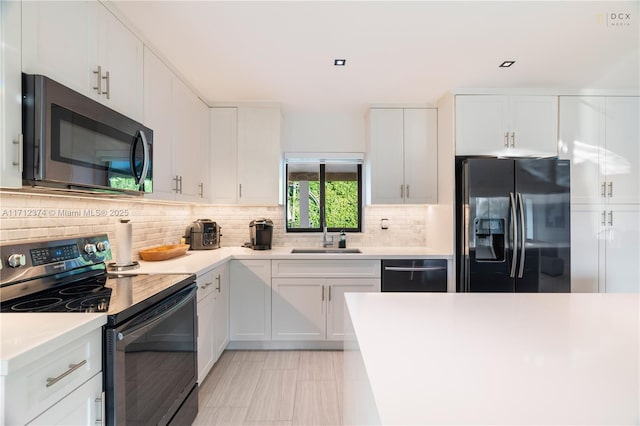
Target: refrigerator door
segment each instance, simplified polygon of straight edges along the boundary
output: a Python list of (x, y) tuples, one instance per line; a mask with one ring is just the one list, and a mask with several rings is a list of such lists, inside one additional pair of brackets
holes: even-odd
[(514, 160), (492, 159), (469, 159), (463, 163), (463, 199), (462, 228), (459, 232), (460, 237), (464, 239), (462, 246), (464, 248), (462, 270), (464, 276), (461, 290), (476, 292), (514, 292), (516, 265), (514, 255), (514, 221), (515, 205), (511, 202), (515, 200), (514, 185)]
[(515, 190), (517, 195), (518, 239), (518, 258), (515, 291), (520, 292), (570, 292), (570, 180), (568, 160), (523, 159), (515, 161)]

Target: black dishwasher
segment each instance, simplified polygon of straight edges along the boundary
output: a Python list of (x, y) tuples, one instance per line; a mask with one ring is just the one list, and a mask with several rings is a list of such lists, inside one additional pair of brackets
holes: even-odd
[(419, 259), (411, 260), (403, 259), (401, 260), (382, 260), (382, 273), (381, 292), (447, 292), (447, 259)]

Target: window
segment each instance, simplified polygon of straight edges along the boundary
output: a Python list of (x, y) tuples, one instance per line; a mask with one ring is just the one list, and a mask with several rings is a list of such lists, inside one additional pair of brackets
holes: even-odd
[(322, 232), (325, 220), (328, 232), (337, 232), (344, 230), (348, 232), (360, 232), (362, 220), (362, 166), (360, 161), (354, 160), (333, 161), (307, 160), (287, 160), (286, 169), (287, 180), (286, 203), (286, 232)]

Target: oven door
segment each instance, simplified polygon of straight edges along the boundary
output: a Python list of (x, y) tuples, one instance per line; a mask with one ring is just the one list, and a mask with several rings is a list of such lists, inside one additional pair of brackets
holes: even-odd
[(25, 179), (36, 185), (46, 185), (80, 189), (99, 189), (123, 192), (152, 192), (152, 176), (153, 132), (141, 124), (93, 100), (43, 76), (23, 74), (23, 87), (25, 98), (23, 117), (23, 124), (25, 151)]
[(197, 362), (196, 285), (193, 284), (137, 316), (123, 325), (105, 329), (105, 388), (106, 420), (108, 425), (168, 424), (177, 413), (182, 418), (187, 413), (177, 411), (196, 410), (189, 417), (195, 418), (197, 407), (185, 402), (192, 391), (196, 393)]

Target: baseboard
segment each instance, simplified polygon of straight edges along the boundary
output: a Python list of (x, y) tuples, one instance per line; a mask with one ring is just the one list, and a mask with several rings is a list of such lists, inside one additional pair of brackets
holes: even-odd
[(343, 350), (344, 345), (342, 341), (230, 341), (226, 349), (229, 350)]

